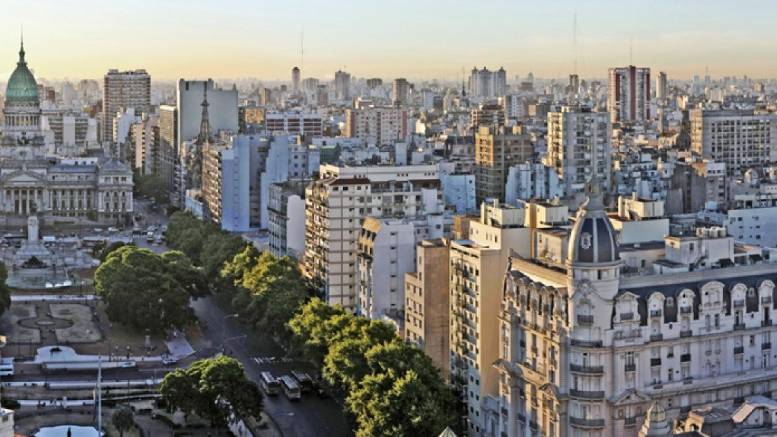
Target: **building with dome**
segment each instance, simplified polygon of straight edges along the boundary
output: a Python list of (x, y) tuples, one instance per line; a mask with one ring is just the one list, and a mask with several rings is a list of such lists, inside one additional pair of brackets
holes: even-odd
[(125, 164), (117, 160), (103, 157), (62, 158), (47, 155), (41, 123), (41, 112), (37, 83), (26, 62), (26, 54), (22, 42), (16, 67), (8, 81), (5, 95), (2, 132), (0, 136), (0, 225), (23, 225), (29, 215), (39, 215), (44, 221), (69, 222), (96, 221), (108, 223), (120, 223), (132, 216), (132, 170)]
[(531, 435), (566, 436), (618, 436), (663, 435), (675, 420), (684, 418), (691, 410), (703, 407), (733, 409), (751, 395), (773, 396), (777, 389), (777, 332), (777, 250), (739, 243), (722, 228), (702, 228), (687, 236), (665, 236), (660, 240), (621, 245), (621, 232), (613, 227), (614, 213), (605, 212), (601, 194), (593, 182), (588, 190), (589, 200), (579, 209), (572, 226), (533, 231), (529, 256), (513, 252), (506, 270), (498, 313), (498, 358), (493, 366), (498, 373), (496, 394), (481, 404), (482, 432), (474, 435), (519, 437)]

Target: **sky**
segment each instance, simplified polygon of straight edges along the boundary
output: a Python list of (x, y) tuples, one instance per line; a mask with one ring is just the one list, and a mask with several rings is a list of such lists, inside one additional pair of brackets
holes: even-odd
[[(544, 0), (540, 1), (506, 0), (153, 0), (2, 0), (0, 19), (0, 77), (7, 77), (15, 66), (22, 26), (28, 61), (37, 77), (52, 79), (101, 78), (109, 68), (128, 69), (144, 68), (157, 80), (254, 77), (267, 80), (289, 80), (291, 67), (301, 64), (303, 77), (330, 79), (339, 68), (359, 77), (461, 79), (462, 69), (471, 70), (472, 66), (507, 69), (509, 79), (532, 72), (539, 77), (565, 77), (576, 68), (581, 76), (604, 78), (608, 67), (633, 64), (667, 72), (671, 78), (685, 80), (708, 69), (711, 76), (744, 75), (759, 78), (777, 78), (777, 2), (770, 0)], [(577, 15), (577, 38), (572, 28)], [(299, 52), (304, 38), (304, 59)]]

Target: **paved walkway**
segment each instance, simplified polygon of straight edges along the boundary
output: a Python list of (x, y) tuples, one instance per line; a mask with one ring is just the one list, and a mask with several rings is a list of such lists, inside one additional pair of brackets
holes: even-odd
[(92, 294), (86, 294), (82, 295), (11, 295), (11, 302), (31, 302), (50, 301), (56, 302), (89, 301), (100, 300), (100, 297)]

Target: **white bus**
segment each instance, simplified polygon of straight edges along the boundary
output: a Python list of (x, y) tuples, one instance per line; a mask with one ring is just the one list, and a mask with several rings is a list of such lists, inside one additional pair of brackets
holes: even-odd
[(14, 361), (13, 357), (4, 358), (0, 359), (0, 376), (14, 376)]
[(301, 392), (299, 387), (295, 380), (291, 376), (285, 375), (279, 378), (285, 395), (290, 401), (297, 401), (301, 399)]
[(269, 396), (274, 396), (279, 394), (281, 390), (281, 384), (269, 371), (265, 371), (260, 373), (261, 381), (261, 387), (265, 393)]

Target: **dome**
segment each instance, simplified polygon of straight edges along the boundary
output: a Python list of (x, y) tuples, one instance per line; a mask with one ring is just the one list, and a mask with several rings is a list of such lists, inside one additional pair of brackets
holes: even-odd
[(573, 263), (595, 264), (602, 263), (611, 263), (619, 260), (614, 230), (604, 209), (600, 192), (595, 188), (580, 209), (570, 235), (568, 250), (568, 260)]
[(36, 81), (32, 73), (28, 68), (25, 59), (25, 52), (22, 44), (19, 54), (19, 60), (16, 68), (8, 80), (5, 97), (6, 101), (6, 105), (16, 102), (23, 103), (38, 102), (38, 90)]

